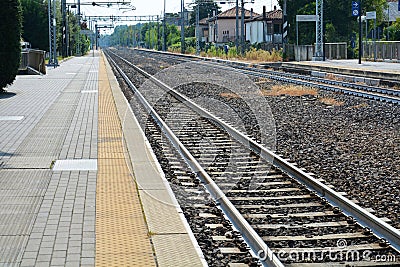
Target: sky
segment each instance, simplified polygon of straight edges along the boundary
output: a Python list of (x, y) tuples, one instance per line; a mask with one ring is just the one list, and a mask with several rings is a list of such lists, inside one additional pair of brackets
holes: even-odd
[[(147, 15), (161, 15), (163, 11), (164, 5), (164, 0), (110, 0), (109, 2), (122, 2), (122, 1), (129, 2), (137, 9), (133, 11), (128, 11), (125, 9), (119, 10), (118, 5), (114, 4), (111, 8), (101, 7), (94, 7), (90, 5), (82, 5), (81, 9), (84, 14), (88, 16), (95, 15), (128, 15), (126, 16), (136, 15), (140, 16)], [(256, 13), (262, 13), (262, 6), (265, 5), (268, 12), (272, 9), (274, 5), (278, 6), (277, 0), (254, 0), (254, 4), (246, 3), (244, 8), (248, 9), (253, 8)], [(176, 13), (180, 11), (181, 0), (166, 0), (166, 13)], [(103, 2), (107, 2), (109, 1), (103, 0), (81, 0), (81, 4), (86, 3), (91, 3), (94, 1), (98, 3)], [(235, 6), (235, 3), (231, 4), (227, 4), (221, 5), (223, 11)], [(190, 3), (194, 2), (194, 0), (184, 0), (186, 5)], [(69, 0), (72, 2), (77, 2), (77, 0)], [(120, 7), (125, 7), (121, 5)]]

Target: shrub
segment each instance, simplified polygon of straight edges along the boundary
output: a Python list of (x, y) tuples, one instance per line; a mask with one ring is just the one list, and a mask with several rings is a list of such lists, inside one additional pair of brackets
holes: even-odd
[(1, 20), (0, 27), (0, 89), (1, 92), (5, 86), (12, 83), (15, 79), (18, 69), (20, 63), (21, 53), (21, 47), (20, 43), (21, 33), (21, 8), (19, 0), (2, 0), (2, 6), (0, 10), (0, 16)]

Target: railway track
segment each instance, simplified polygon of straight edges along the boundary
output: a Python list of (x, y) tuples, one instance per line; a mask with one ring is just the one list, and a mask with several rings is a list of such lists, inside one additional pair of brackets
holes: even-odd
[(238, 72), (258, 78), (265, 78), (281, 82), (317, 88), (323, 90), (346, 94), (390, 103), (400, 104), (400, 90), (382, 87), (378, 86), (374, 86), (325, 78), (315, 77), (308, 75), (290, 73), (281, 71), (277, 71), (266, 69), (261, 69), (247, 66), (250, 64), (238, 64), (234, 62), (225, 61), (221, 60), (217, 60), (218, 63), (211, 61), (214, 59), (200, 58), (190, 56), (175, 54), (168, 54), (156, 51), (138, 50), (141, 54), (156, 54), (158, 57), (163, 58), (175, 59), (179, 63), (193, 61), (201, 62), (204, 64), (218, 64), (222, 67), (230, 68), (235, 68)]
[[(198, 226), (197, 220), (204, 221), (202, 226), (192, 228), (196, 236), (200, 237), (211, 231), (212, 251), (206, 251), (210, 244), (206, 241), (202, 248), (210, 265), (215, 266), (223, 265), (229, 262), (238, 262), (256, 266), (255, 257), (265, 265), (311, 266), (341, 265), (370, 266), (399, 264), (400, 232), (353, 203), (308, 174), (259, 144), (258, 135), (250, 131), (251, 139), (233, 126), (214, 116), (165, 84), (115, 54), (107, 51), (110, 60), (145, 108), (144, 119), (146, 132), (161, 163), (171, 182), (191, 226)], [(139, 73), (150, 80), (153, 85), (140, 92), (129, 79)], [(252, 249), (252, 257), (245, 252), (245, 247), (238, 236), (239, 232)], [(222, 210), (234, 226), (226, 230), (226, 222), (219, 218)], [(170, 108), (179, 105), (179, 116)], [(209, 200), (203, 189), (207, 189), (214, 201)], [(214, 263), (212, 255), (216, 255), (221, 260)], [(191, 214), (192, 207), (199, 211)], [(123, 69), (128, 70), (130, 74), (126, 75)], [(200, 198), (205, 201), (199, 205)]]

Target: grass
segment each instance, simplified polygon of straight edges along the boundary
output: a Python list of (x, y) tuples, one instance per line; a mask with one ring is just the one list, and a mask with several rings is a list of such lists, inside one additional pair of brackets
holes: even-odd
[[(333, 106), (343, 106), (344, 102), (343, 101), (339, 101), (332, 97), (318, 97), (318, 92), (318, 90), (316, 89), (298, 85), (274, 85), (270, 90), (266, 89), (261, 89), (262, 95), (265, 96), (279, 96), (283, 95), (288, 96), (297, 96), (295, 97), (304, 96), (314, 96), (319, 98), (318, 99), (318, 101), (326, 105)], [(261, 84), (266, 82), (262, 80), (257, 83)]]
[(259, 49), (251, 48), (250, 50), (246, 52), (244, 58), (247, 60), (258, 62), (273, 62), (282, 61), (282, 57), (280, 52), (274, 49), (271, 52)]
[[(211, 46), (206, 53), (205, 51), (200, 51), (200, 56), (205, 57), (212, 57), (231, 60), (245, 61), (249, 61), (254, 63), (267, 62), (273, 62), (282, 61), (282, 52), (274, 49), (271, 52), (260, 49), (252, 48), (248, 51), (242, 56), (237, 52), (236, 47), (230, 47), (227, 54), (223, 50), (222, 48), (218, 48)], [(186, 53), (191, 53), (191, 51), (187, 49)], [(171, 48), (171, 52), (175, 52), (172, 50)], [(195, 50), (194, 52), (191, 54), (194, 54)]]
[(318, 92), (318, 90), (313, 88), (308, 88), (303, 86), (295, 85), (274, 85), (270, 90), (262, 89), (262, 95), (267, 96), (278, 96), (282, 95), (295, 96), (303, 96), (308, 95), (317, 96)]

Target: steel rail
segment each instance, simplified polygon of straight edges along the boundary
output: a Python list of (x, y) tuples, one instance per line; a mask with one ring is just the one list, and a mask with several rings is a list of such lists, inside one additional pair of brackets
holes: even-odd
[(270, 74), (275, 75), (283, 76), (295, 79), (299, 79), (318, 82), (333, 85), (350, 88), (367, 91), (368, 92), (376, 92), (389, 95), (400, 96), (400, 90), (396, 90), (392, 89), (366, 85), (358, 84), (350, 82), (343, 81), (339, 81), (317, 77), (303, 75), (283, 72), (274, 71), (262, 69), (253, 69), (255, 68), (237, 66), (236, 68), (245, 69), (250, 71)]
[(342, 88), (310, 81), (304, 81), (297, 79), (292, 78), (288, 78), (271, 74), (263, 73), (259, 73), (254, 71), (248, 70), (238, 69), (234, 69), (234, 70), (244, 74), (255, 76), (263, 78), (267, 78), (280, 81), (281, 82), (293, 83), (299, 85), (312, 87), (316, 87), (324, 90), (337, 92), (344, 93), (344, 94), (357, 96), (369, 99), (379, 100), (396, 104), (400, 104), (400, 98), (392, 97), (383, 95), (379, 95), (367, 92), (365, 92), (349, 89)]
[[(202, 180), (207, 190), (215, 200), (234, 225), (240, 232), (251, 248), (253, 252), (257, 255), (264, 266), (284, 267), (283, 265), (272, 251), (244, 218), (236, 208), (225, 195), (199, 163), (189, 151), (180, 141), (169, 127), (156, 112), (143, 96), (137, 89), (126, 75), (113, 59), (109, 57), (109, 59), (128, 85), (135, 93), (141, 103), (173, 145), (182, 156), (186, 162), (197, 176)], [(163, 88), (168, 86), (166, 85), (159, 81), (158, 80), (157, 85), (162, 84)], [(156, 79), (152, 79), (153, 83)]]
[[(369, 99), (378, 100), (391, 103), (400, 104), (400, 98), (374, 94), (368, 92), (375, 92), (389, 95), (400, 96), (400, 90), (396, 90), (370, 86), (361, 85), (348, 82), (341, 82), (315, 77), (311, 77), (303, 75), (267, 70), (258, 70), (247, 67), (247, 63), (241, 63), (231, 62), (227, 66), (223, 66), (226, 60), (218, 60), (188, 55), (177, 55), (175, 54), (171, 55), (167, 53), (158, 51), (151, 51), (137, 50), (150, 53), (154, 53), (172, 57), (177, 57), (200, 60), (217, 63), (222, 63), (221, 68), (228, 68), (233, 69), (241, 73), (257, 77), (266, 78), (283, 82), (306, 86), (316, 87), (323, 90), (338, 92), (344, 94), (357, 96)], [(356, 89), (361, 91), (352, 90), (351, 88)], [(344, 87), (346, 88), (339, 88)], [(349, 88), (351, 89), (344, 89)]]
[(159, 86), (200, 115), (212, 120), (223, 128), (236, 140), (246, 146), (257, 154), (309, 188), (328, 200), (330, 203), (339, 208), (347, 215), (355, 218), (360, 225), (370, 228), (376, 235), (386, 240), (396, 249), (400, 252), (400, 231), (377, 217), (332, 189), (311, 176), (299, 168), (290, 163), (284, 159), (237, 130), (222, 120), (217, 118), (184, 96), (146, 72), (128, 61), (113, 53), (127, 64)]

